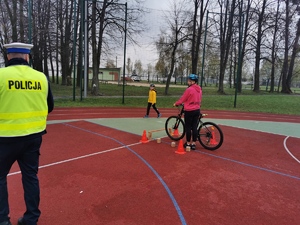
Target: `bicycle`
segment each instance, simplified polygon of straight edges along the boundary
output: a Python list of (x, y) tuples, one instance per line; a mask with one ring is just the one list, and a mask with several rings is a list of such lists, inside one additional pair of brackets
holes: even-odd
[[(215, 150), (219, 148), (223, 143), (224, 138), (223, 133), (220, 127), (216, 124), (212, 122), (204, 122), (203, 123), (202, 118), (208, 115), (206, 114), (200, 114), (197, 125), (198, 136), (198, 140), (199, 142), (205, 149), (210, 150)], [(184, 113), (184, 106), (182, 105), (181, 109), (177, 116), (174, 115), (169, 117), (168, 118), (165, 123), (165, 130), (168, 136), (173, 140), (177, 141), (181, 139), (185, 136), (185, 124), (182, 118), (182, 116)]]

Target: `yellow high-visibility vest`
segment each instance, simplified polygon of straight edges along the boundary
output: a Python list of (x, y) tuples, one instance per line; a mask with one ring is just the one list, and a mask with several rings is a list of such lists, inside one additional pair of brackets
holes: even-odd
[(46, 121), (48, 113), (47, 97), (48, 93), (48, 82), (46, 76), (42, 73), (33, 69), (26, 65), (15, 65), (0, 69), (0, 137), (13, 137), (24, 136), (41, 132), (45, 130), (46, 126)]

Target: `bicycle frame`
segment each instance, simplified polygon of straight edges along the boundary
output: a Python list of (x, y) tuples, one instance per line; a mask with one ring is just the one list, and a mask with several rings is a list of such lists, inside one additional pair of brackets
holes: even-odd
[[(201, 114), (201, 112), (197, 122), (197, 129), (199, 129), (199, 128), (203, 123), (201, 119), (206, 115), (208, 114)], [(182, 118), (182, 116), (184, 113), (184, 107), (182, 104), (182, 107), (179, 113), (178, 114), (178, 119)]]
[[(202, 118), (206, 116), (208, 114), (201, 114), (200, 112), (197, 123), (198, 140), (202, 146), (206, 149), (211, 150), (215, 150), (219, 148), (222, 144), (224, 139), (222, 131), (218, 125), (212, 122), (204, 122), (203, 123)], [(184, 106), (182, 105), (180, 112), (176, 115), (168, 117), (168, 118), (165, 123), (165, 129), (168, 136), (173, 140), (177, 141), (184, 137), (185, 133), (185, 121), (181, 118), (184, 113)]]

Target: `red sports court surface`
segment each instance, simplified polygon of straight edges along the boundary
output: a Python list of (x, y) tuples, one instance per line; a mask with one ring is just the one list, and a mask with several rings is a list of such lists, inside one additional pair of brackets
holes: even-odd
[[(41, 217), (38, 225), (92, 224), (121, 225), (162, 224), (166, 225), (187, 224), (195, 225), (236, 224), (300, 224), (300, 210), (300, 139), (228, 126), (221, 126), (225, 136), (224, 144), (216, 151), (204, 150), (198, 143), (197, 150), (181, 155), (175, 153), (177, 147), (171, 147), (169, 138), (163, 138), (159, 145), (155, 140), (144, 144), (140, 143), (141, 136), (86, 121), (91, 118), (139, 118), (144, 115), (146, 109), (114, 108), (60, 108), (49, 115), (49, 121), (63, 121), (48, 125), (41, 150), (39, 178), (41, 189)], [(231, 119), (269, 121), (300, 123), (300, 116), (275, 115), (256, 113), (246, 113), (219, 111), (204, 111), (212, 117), (206, 118)], [(17, 219), (24, 211), (21, 177), (18, 166), (14, 165), (8, 179), (10, 199), (11, 218), (13, 224), (17, 224)], [(174, 113), (173, 109), (161, 109), (164, 118)]]

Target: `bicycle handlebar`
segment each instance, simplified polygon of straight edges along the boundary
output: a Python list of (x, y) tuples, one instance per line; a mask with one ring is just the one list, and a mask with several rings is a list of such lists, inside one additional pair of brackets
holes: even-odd
[[(208, 116), (208, 114), (203, 114), (201, 112), (199, 118), (202, 118)], [(184, 109), (184, 104), (178, 105), (173, 104), (173, 107), (178, 107), (182, 106)], [(182, 110), (180, 114), (184, 112)]]

